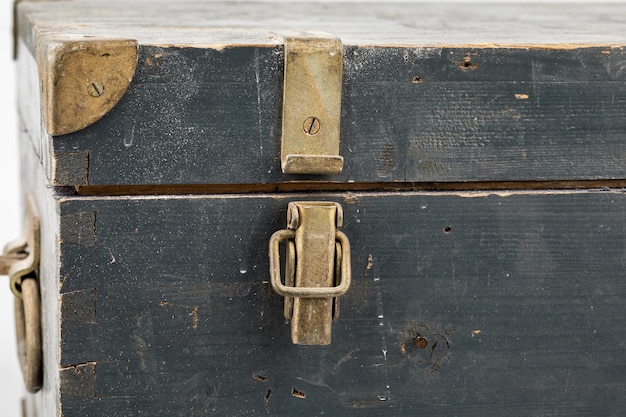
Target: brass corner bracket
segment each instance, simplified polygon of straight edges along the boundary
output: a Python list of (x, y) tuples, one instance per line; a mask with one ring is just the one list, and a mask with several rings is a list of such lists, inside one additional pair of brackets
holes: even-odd
[(46, 130), (51, 135), (63, 135), (78, 131), (98, 121), (116, 105), (128, 89), (135, 72), (138, 56), (138, 46), (135, 40), (100, 39), (54, 36), (43, 36), (38, 45), (38, 56), (42, 89), (42, 112), (44, 116)]

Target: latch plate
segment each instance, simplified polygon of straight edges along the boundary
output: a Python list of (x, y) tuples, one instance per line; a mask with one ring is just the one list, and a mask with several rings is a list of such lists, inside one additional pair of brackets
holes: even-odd
[(281, 153), (282, 172), (290, 174), (339, 174), (343, 167), (343, 158), (339, 154), (343, 52), (341, 40), (333, 35), (317, 32), (310, 32), (284, 38), (285, 44), (285, 59)]
[[(331, 322), (338, 314), (338, 297), (346, 293), (351, 283), (350, 246), (347, 236), (338, 230), (342, 222), (342, 209), (339, 204), (326, 202), (290, 202), (288, 212), (288, 228), (274, 233), (270, 240), (270, 254), (271, 284), (275, 291), (285, 297), (285, 316), (291, 320), (292, 343), (307, 345), (326, 345), (331, 343)], [(285, 285), (281, 281), (279, 250), (279, 242), (287, 240), (285, 276)]]

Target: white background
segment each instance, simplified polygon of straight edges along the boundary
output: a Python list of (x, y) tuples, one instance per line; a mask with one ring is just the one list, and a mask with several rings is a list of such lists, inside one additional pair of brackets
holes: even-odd
[[(0, 248), (9, 241), (18, 238), (21, 231), (20, 208), (21, 200), (19, 196), (18, 175), (17, 124), (15, 73), (14, 63), (12, 59), (12, 1), (2, 0), (0, 14), (1, 19), (0, 26), (0, 212)], [(13, 304), (13, 297), (8, 285), (8, 278), (0, 276), (0, 414), (4, 417), (17, 417), (21, 415), (20, 400), (25, 391), (19, 369), (15, 344)]]
[[(21, 232), (20, 205), (18, 170), (16, 92), (15, 81), (15, 66), (12, 60), (12, 0), (0, 0), (0, 130), (0, 200), (0, 248), (5, 243), (18, 237)], [(8, 278), (0, 277), (0, 415), (4, 417), (20, 417), (20, 398), (25, 394), (19, 369), (15, 347), (13, 301), (8, 285)], [(512, 2), (503, 0), (492, 0), (492, 2)], [(592, 1), (579, 1), (578, 2), (594, 3)], [(614, 0), (610, 3), (619, 3)], [(525, 3), (530, 1), (517, 1)]]

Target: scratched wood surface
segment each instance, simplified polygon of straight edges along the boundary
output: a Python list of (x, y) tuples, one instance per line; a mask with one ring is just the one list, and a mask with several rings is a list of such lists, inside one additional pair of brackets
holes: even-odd
[[(41, 278), (44, 320), (45, 384), (43, 392), (28, 398), (27, 417), (126, 416), (320, 415), (382, 416), (413, 415), (516, 416), (529, 415), (621, 416), (626, 405), (626, 325), (624, 321), (626, 288), (626, 195), (623, 190), (589, 191), (342, 193), (80, 197), (69, 189), (48, 187), (29, 139), (22, 133), (24, 192), (34, 191), (44, 221)], [(316, 199), (340, 202), (345, 214), (343, 230), (352, 242), (353, 286), (341, 300), (341, 315), (333, 326), (333, 343), (328, 347), (293, 346), (282, 311), (282, 300), (268, 286), (267, 240), (274, 231), (285, 227), (285, 213), (289, 200)]]
[[(29, 99), (22, 102), (22, 112), (32, 121), (26, 125), (55, 185), (275, 183), (312, 179), (341, 182), (442, 182), (625, 179), (626, 131), (626, 51), (624, 5), (526, 6), (391, 4), (324, 4), (303, 15), (298, 10), (265, 3), (243, 4), (156, 2), (112, 2), (105, 4), (88, 2), (23, 2), (19, 27), (24, 51), (20, 56), (20, 73), (37, 73), (34, 40), (36, 36), (81, 35), (138, 39), (141, 55), (132, 85), (120, 103), (103, 119), (80, 132), (60, 137), (48, 137), (39, 126), (40, 117)], [(342, 116), (340, 153), (346, 161), (343, 174), (320, 178), (285, 175), (280, 172), (283, 53), (281, 37), (273, 34), (296, 27), (325, 30), (339, 35), (345, 42)], [(38, 91), (36, 78), (31, 77), (31, 90)]]
[(283, 1), (254, 2), (238, 1), (219, 1), (115, 0), (104, 2), (98, 0), (48, 1), (22, 0), (19, 5), (18, 24), (22, 37), (26, 39), (31, 49), (35, 47), (37, 33), (110, 37), (114, 34), (138, 40), (141, 44), (164, 45), (183, 45), (188, 44), (213, 47), (239, 45), (275, 45), (281, 43), (278, 35), (283, 31), (317, 30), (335, 33), (351, 45), (401, 45), (420, 46), (463, 45), (590, 45), (605, 44), (622, 45), (626, 43), (626, 35), (623, 30), (625, 5), (617, 3), (569, 4), (472, 4), (409, 2), (355, 2), (327, 1), (290, 3)]
[[(451, 192), (361, 192), (259, 193), (239, 194), (78, 196), (71, 187), (49, 187), (46, 177), (58, 185), (277, 184), (306, 178), (280, 174), (280, 125), (283, 60), (280, 32), (302, 27), (336, 33), (345, 43), (341, 154), (347, 159), (343, 174), (315, 180), (359, 183), (474, 182), (474, 186), (502, 181), (584, 181), (587, 188), (625, 178), (626, 42), (624, 5), (526, 6), (324, 4), (307, 12), (281, 5), (171, 2), (20, 2), (20, 113), (22, 118), (23, 190), (35, 192), (44, 224), (41, 278), (44, 320), (45, 384), (43, 392), (28, 398), (27, 417), (330, 415), (371, 416), (426, 415), (461, 416), (622, 416), (626, 407), (626, 210), (624, 189)], [(344, 206), (344, 231), (352, 242), (353, 286), (342, 300), (330, 347), (292, 346), (281, 298), (270, 289), (267, 243), (272, 232), (285, 227), (287, 202), (304, 199), (335, 201)], [(128, 93), (110, 114), (82, 132), (51, 138), (40, 128), (37, 36), (132, 37), (140, 42), (139, 66)]]
[[(65, 198), (60, 202), (61, 251), (60, 266), (60, 403), (64, 417), (93, 416), (310, 415), (382, 415), (501, 416), (537, 415), (620, 416), (626, 406), (626, 304), (626, 238), (625, 193), (615, 192), (542, 192), (472, 195), (443, 193), (343, 194), (109, 198)], [(344, 207), (344, 231), (352, 241), (353, 285), (341, 302), (341, 317), (333, 324), (333, 341), (329, 347), (292, 346), (280, 299), (268, 285), (267, 241), (273, 232), (284, 227), (287, 202), (304, 199), (339, 201)]]

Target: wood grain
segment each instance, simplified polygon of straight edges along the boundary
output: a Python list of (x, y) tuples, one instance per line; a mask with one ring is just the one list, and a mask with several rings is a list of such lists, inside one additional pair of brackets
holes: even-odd
[(265, 2), (185, 1), (114, 1), (82, 0), (81, 1), (21, 2), (18, 7), (18, 25), (20, 34), (33, 49), (37, 32), (74, 34), (110, 38), (114, 34), (121, 38), (138, 40), (141, 44), (164, 45), (194, 45), (219, 49), (237, 45), (251, 45), (274, 46), (280, 43), (280, 32), (298, 32), (304, 30), (313, 30), (329, 32), (339, 36), (346, 45), (465, 46), (519, 46), (537, 48), (575, 48), (581, 45), (625, 45), (626, 39), (623, 28), (626, 21), (624, 4), (471, 4), (407, 2), (323, 2), (310, 5), (306, 3)]
[[(391, 4), (326, 4), (304, 10), (285, 4), (89, 1), (19, 2), (18, 18), (23, 95), (19, 106), (25, 125), (21, 134), (23, 191), (34, 192), (42, 219), (41, 285), (44, 346), (44, 391), (28, 400), (31, 415), (61, 417), (254, 415), (449, 416), (621, 416), (626, 408), (626, 192), (626, 141), (626, 42), (624, 5), (494, 6)], [(333, 343), (328, 347), (293, 346), (283, 314), (283, 299), (270, 289), (267, 244), (270, 234), (284, 227), (288, 202), (296, 200), (336, 201), (344, 207), (344, 231), (351, 241), (353, 285), (341, 301), (341, 315), (333, 325)], [(283, 51), (280, 34), (301, 27), (332, 32), (345, 42), (340, 153), (347, 160), (342, 175), (324, 177), (301, 177), (280, 174)], [(42, 131), (36, 109), (38, 37), (61, 35), (135, 39), (140, 43), (137, 72), (127, 93), (109, 114), (88, 129), (52, 138)]]
[[(625, 306), (626, 194), (619, 192), (564, 191), (560, 192), (492, 194), (471, 198), (463, 194), (424, 192), (284, 195), (64, 198), (60, 205), (61, 216), (96, 211), (97, 246), (89, 247), (64, 241), (61, 247), (62, 294), (96, 293), (97, 317), (94, 323), (76, 322), (74, 313), (62, 318), (60, 366), (96, 362), (95, 395), (84, 397), (61, 395), (64, 416), (150, 413), (154, 415), (253, 415), (269, 412), (276, 415), (394, 415), (398, 413), (479, 416), (548, 415), (556, 410), (562, 415), (618, 416), (624, 408), (626, 345)], [(341, 317), (333, 324), (333, 343), (326, 348), (293, 346), (283, 315), (281, 298), (270, 289), (266, 243), (271, 233), (283, 227), (287, 201), (304, 199), (335, 200), (344, 206), (344, 231), (352, 241), (353, 285), (341, 301)]]
[[(606, 55), (604, 48), (565, 50), (488, 49), (462, 49), (408, 50), (401, 48), (348, 49), (345, 56), (340, 153), (345, 159), (344, 170), (340, 175), (312, 177), (282, 174), (280, 167), (280, 132), (282, 105), (282, 53), (280, 48), (235, 48), (219, 52), (211, 50), (141, 47), (138, 71), (126, 96), (106, 117), (90, 128), (71, 135), (51, 139), (53, 159), (69, 152), (89, 151), (89, 185), (124, 184), (192, 184), (277, 183), (311, 179), (340, 182), (440, 182), (626, 179), (626, 168), (622, 161), (626, 151), (625, 133), (626, 91), (626, 53), (617, 49)], [(467, 53), (476, 69), (465, 69)]]
[[(506, 191), (326, 192), (232, 195), (124, 196), (77, 196), (62, 188), (47, 188), (30, 141), (22, 137), (24, 190), (35, 190), (42, 219), (43, 250), (41, 272), (45, 349), (45, 390), (29, 400), (29, 409), (43, 415), (71, 417), (123, 415), (182, 416), (271, 414), (393, 416), (399, 413), (480, 416), (550, 415), (619, 416), (624, 408), (626, 337), (624, 321), (626, 238), (625, 194), (619, 190)], [(341, 315), (333, 325), (333, 344), (325, 348), (293, 346), (283, 315), (282, 299), (270, 289), (266, 241), (273, 232), (284, 227), (287, 202), (305, 199), (336, 201), (344, 207), (344, 231), (352, 241), (353, 286), (341, 300)], [(57, 239), (61, 236), (90, 236), (85, 239)]]
[[(55, 185), (269, 184), (311, 179), (305, 176), (283, 175), (280, 170), (280, 145), (284, 56), (282, 36), (303, 29), (327, 31), (340, 37), (345, 45), (340, 154), (346, 159), (342, 174), (314, 178), (338, 182), (437, 182), (625, 179), (626, 125), (622, 116), (626, 110), (625, 5), (489, 5), (401, 3), (322, 3), (303, 12), (304, 4), (285, 7), (284, 3), (178, 2), (81, 1), (23, 2), (19, 4), (20, 38), (35, 57), (39, 54), (37, 39), (90, 37), (136, 39), (140, 46), (138, 67), (129, 91), (108, 116), (83, 131), (61, 137), (48, 137), (31, 114), (29, 100), (22, 100), (21, 112), (27, 116), (29, 132)], [(63, 157), (76, 152), (89, 155), (88, 175), (64, 175), (75, 171)], [(25, 58), (21, 73), (36, 74), (33, 61)]]

